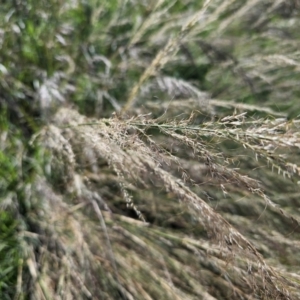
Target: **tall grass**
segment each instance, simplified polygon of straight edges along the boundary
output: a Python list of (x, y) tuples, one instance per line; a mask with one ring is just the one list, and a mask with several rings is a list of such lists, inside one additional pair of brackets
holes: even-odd
[(0, 299), (300, 299), (299, 256), (299, 183), (300, 113), (298, 84), (299, 80), (299, 1), (216, 1), (87, 1), (27, 1), (1, 2), (0, 19), (0, 246)]

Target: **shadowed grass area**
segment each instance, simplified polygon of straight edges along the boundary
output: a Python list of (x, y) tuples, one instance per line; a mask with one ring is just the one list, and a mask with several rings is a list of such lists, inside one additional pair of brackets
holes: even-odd
[(299, 95), (299, 1), (216, 0), (196, 1), (76, 1), (36, 1), (1, 2), (0, 20), (0, 299), (296, 299), (300, 298), (299, 250), (300, 116)]

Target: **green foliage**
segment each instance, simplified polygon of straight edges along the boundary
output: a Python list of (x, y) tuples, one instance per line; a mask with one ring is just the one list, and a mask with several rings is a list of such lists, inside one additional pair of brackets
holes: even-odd
[(11, 143), (7, 144), (2, 142), (7, 138), (6, 134), (11, 131), (10, 124), (7, 119), (7, 111), (4, 106), (0, 116), (0, 129), (2, 140), (0, 152), (0, 235), (0, 295), (1, 299), (10, 299), (14, 296), (18, 273), (18, 268), (19, 262), (22, 258), (22, 253), (18, 237), (18, 222), (16, 219), (15, 211), (10, 209), (10, 205), (20, 182), (19, 180), (18, 167), (15, 156), (18, 152), (18, 144), (20, 143), (17, 136), (13, 138), (9, 135), (8, 139), (11, 139)]
[(0, 211), (0, 293), (1, 299), (11, 299), (15, 295), (16, 289), (15, 291), (18, 273), (18, 267), (23, 257), (22, 252), (20, 246), (20, 242), (18, 238), (17, 222), (9, 212), (4, 211)]

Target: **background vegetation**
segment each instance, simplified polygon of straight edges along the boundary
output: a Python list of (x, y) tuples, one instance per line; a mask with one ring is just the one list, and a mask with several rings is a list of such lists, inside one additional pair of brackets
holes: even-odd
[(300, 4), (298, 0), (254, 0), (158, 1), (39, 0), (9, 1), (1, 0), (0, 8), (0, 299), (300, 299), (299, 215), (300, 93), (299, 19)]

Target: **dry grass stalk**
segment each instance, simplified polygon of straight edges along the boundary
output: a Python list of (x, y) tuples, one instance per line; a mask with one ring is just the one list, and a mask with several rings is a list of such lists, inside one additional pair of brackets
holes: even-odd
[[(275, 291), (282, 295), (287, 295), (279, 273), (269, 266), (253, 245), (248, 240), (217, 213), (202, 199), (188, 188), (183, 182), (161, 168), (159, 152), (153, 153), (153, 147), (149, 148), (139, 137), (135, 132), (139, 128), (157, 127), (165, 134), (189, 146), (197, 153), (209, 161), (210, 168), (214, 172), (224, 174), (234, 182), (244, 185), (254, 193), (258, 193), (270, 204), (272, 203), (259, 187), (257, 182), (230, 169), (214, 163), (214, 154), (210, 154), (205, 150), (205, 146), (188, 137), (190, 134), (195, 137), (195, 131), (200, 132), (205, 136), (211, 136), (215, 135), (220, 138), (230, 138), (244, 145), (248, 145), (253, 150), (263, 152), (257, 145), (253, 146), (249, 139), (253, 141), (257, 139), (276, 143), (280, 146), (292, 145), (288, 134), (285, 138), (277, 139), (271, 138), (277, 128), (287, 126), (282, 123), (268, 124), (261, 120), (260, 128), (254, 120), (257, 127), (240, 131), (239, 125), (247, 124), (243, 114), (225, 118), (215, 125), (218, 129), (209, 128), (212, 124), (208, 123), (201, 127), (194, 127), (184, 122), (173, 124), (156, 124), (152, 121), (143, 120), (141, 124), (138, 119), (123, 121), (116, 119), (109, 119), (94, 123), (79, 115), (75, 112), (67, 109), (59, 112), (56, 116), (55, 123), (62, 128), (67, 125), (66, 131), (72, 140), (76, 136), (78, 141), (91, 148), (95, 151), (97, 157), (105, 158), (119, 176), (121, 181), (127, 180), (139, 182), (146, 185), (149, 180), (159, 182), (166, 191), (173, 194), (176, 198), (189, 207), (191, 213), (198, 219), (223, 247), (227, 247), (237, 255), (242, 255), (257, 264), (263, 279), (265, 293), (271, 294)], [(182, 131), (183, 135), (178, 134), (174, 131)], [(227, 126), (235, 126), (228, 130)], [(226, 125), (226, 130), (221, 129)], [(133, 132), (132, 136), (127, 132)], [(131, 198), (128, 194), (125, 198)], [(292, 141), (295, 146), (296, 141)]]
[(197, 23), (199, 19), (206, 11), (211, 1), (212, 0), (206, 0), (204, 4), (203, 3), (203, 8), (187, 21), (178, 34), (174, 37), (169, 39), (169, 40), (165, 47), (161, 50), (159, 52), (153, 60), (149, 67), (145, 70), (139, 79), (138, 83), (133, 87), (129, 94), (128, 100), (122, 110), (122, 114), (123, 113), (127, 112), (132, 106), (139, 90), (145, 81), (152, 76), (158, 71), (175, 55), (178, 50), (181, 41), (191, 30)]

